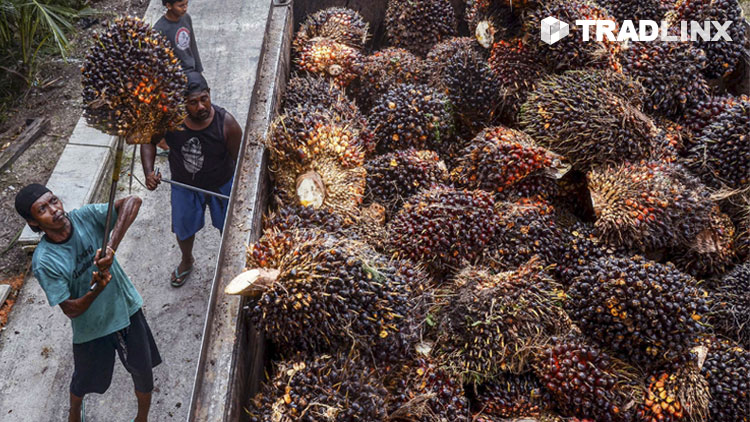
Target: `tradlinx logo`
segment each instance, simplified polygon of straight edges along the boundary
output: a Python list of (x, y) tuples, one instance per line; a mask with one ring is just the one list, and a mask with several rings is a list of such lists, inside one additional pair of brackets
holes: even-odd
[[(666, 21), (639, 20), (637, 27), (631, 20), (624, 20), (619, 28), (616, 22), (609, 20), (576, 20), (575, 25), (581, 29), (582, 40), (586, 42), (591, 40), (592, 36), (597, 42), (606, 40), (619, 42), (632, 41), (653, 41), (657, 39), (668, 42), (687, 41), (733, 41), (727, 32), (733, 22), (729, 21), (725, 22), (709, 21), (700, 22), (692, 21), (681, 21), (678, 28)], [(541, 20), (541, 40), (550, 45), (554, 44), (569, 35), (571, 30), (569, 24), (551, 16)]]

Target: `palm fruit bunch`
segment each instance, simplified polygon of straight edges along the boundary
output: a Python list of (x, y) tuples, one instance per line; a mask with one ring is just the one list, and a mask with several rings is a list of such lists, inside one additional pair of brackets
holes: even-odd
[(609, 163), (620, 163), (624, 160), (635, 160), (647, 157), (651, 153), (658, 131), (653, 121), (639, 110), (643, 95), (642, 86), (619, 74), (602, 71), (570, 71), (562, 74), (548, 77), (539, 81), (536, 89), (529, 94), (527, 102), (522, 106), (519, 120), (521, 129), (541, 145), (565, 156), (576, 169), (586, 170), (593, 166)]
[(419, 358), (395, 365), (388, 373), (386, 380), (386, 386), (390, 393), (388, 406), (390, 420), (400, 422), (469, 422), (471, 418), (469, 404), (464, 392), (464, 387), (460, 380), (455, 379), (435, 362), (425, 357)]
[(750, 187), (750, 134), (750, 101), (742, 101), (727, 109), (713, 120), (709, 125), (704, 128), (687, 154), (686, 162), (688, 167), (701, 178), (704, 183), (715, 188), (726, 187), (733, 189), (742, 189)]
[(362, 50), (367, 40), (369, 25), (358, 12), (351, 9), (338, 7), (331, 7), (316, 12), (307, 16), (297, 32), (293, 41), (293, 48), (297, 51), (302, 51), (305, 45), (317, 38), (325, 38), (358, 50)]
[(598, 4), (606, 8), (619, 23), (625, 20), (632, 20), (637, 27), (640, 20), (646, 20), (661, 21), (664, 16), (671, 8), (671, 2), (663, 0), (597, 0)]
[(683, 154), (688, 146), (693, 144), (693, 133), (685, 125), (663, 117), (656, 117), (655, 122), (660, 133), (656, 141), (656, 145), (651, 158), (664, 162), (673, 163), (680, 161), (681, 154)]
[(556, 226), (555, 221), (554, 209), (544, 200), (532, 198), (522, 199), (515, 202), (498, 202), (496, 206), (497, 220), (493, 236), (484, 252), (481, 263), (495, 271), (505, 271), (513, 269), (536, 256), (546, 265), (554, 264), (561, 253), (562, 231)]
[(318, 106), (331, 111), (345, 119), (362, 122), (362, 125), (366, 124), (357, 106), (350, 100), (346, 97), (346, 93), (336, 84), (330, 80), (318, 75), (304, 75), (291, 78), (286, 87), (282, 105), (282, 109), (286, 111), (292, 111), (299, 108)]
[(522, 104), (526, 101), (528, 93), (536, 88), (536, 81), (542, 77), (545, 73), (544, 65), (540, 62), (537, 55), (526, 42), (521, 39), (513, 39), (511, 40), (501, 40), (492, 45), (491, 54), (488, 60), (489, 66), (497, 75), (502, 86), (506, 89), (508, 97), (507, 102), (507, 108), (504, 119), (513, 122), (516, 118)]
[(416, 85), (420, 85), (428, 82), (428, 75), (422, 60), (407, 50), (399, 48), (387, 48), (376, 52), (365, 58), (356, 87), (357, 98), (363, 109), (369, 111), (380, 97), (398, 85), (408, 83)]
[(497, 75), (490, 67), (487, 61), (478, 50), (476, 42), (471, 38), (462, 37), (447, 40), (435, 46), (429, 53), (426, 60), (432, 74), (433, 84), (446, 94), (454, 108), (457, 120), (474, 134), (484, 127), (492, 124), (502, 115), (506, 100), (506, 94)]
[[(355, 346), (377, 361), (386, 362), (405, 354), (414, 335), (412, 317), (423, 309), (414, 306), (412, 289), (422, 289), (416, 284), (428, 278), (419, 276), (412, 266), (404, 271), (360, 242), (319, 233), (307, 238), (303, 237), (275, 259), (272, 267), (252, 269), (246, 272), (248, 279), (247, 295), (259, 297), (249, 314), (253, 322), (282, 351), (321, 351), (340, 350)], [(419, 279), (409, 281), (408, 275)]]
[[(559, 71), (587, 68), (607, 69), (620, 72), (621, 68), (620, 60), (621, 44), (604, 37), (603, 42), (592, 39), (583, 42), (582, 29), (575, 25), (571, 25), (569, 35), (551, 45), (542, 41), (541, 37), (536, 36), (532, 37), (535, 48), (550, 70)], [(588, 0), (554, 0), (544, 2), (540, 7), (530, 12), (525, 20), (524, 25), (525, 32), (532, 34), (538, 33), (542, 20), (551, 16), (563, 21), (572, 23), (578, 20), (616, 20), (606, 9)]]
[(598, 422), (627, 421), (633, 420), (635, 412), (633, 406), (642, 395), (636, 380), (638, 376), (633, 369), (624, 363), (612, 357), (596, 346), (588, 343), (573, 335), (554, 339), (551, 345), (543, 354), (535, 371), (553, 397), (559, 410), (566, 416), (574, 416), (580, 418), (590, 418)]
[(681, 270), (697, 277), (702, 277), (724, 273), (734, 262), (736, 257), (735, 246), (735, 227), (729, 216), (721, 212), (717, 205), (710, 215), (710, 219), (707, 226), (699, 233), (685, 249), (673, 250), (669, 257)]
[(375, 370), (344, 355), (320, 355), (311, 359), (301, 356), (280, 362), (275, 369), (274, 374), (262, 387), (261, 392), (251, 399), (247, 410), (250, 422), (288, 421), (311, 422), (329, 421), (334, 422), (383, 422), (387, 420), (384, 397), (387, 393)]
[(722, 277), (708, 282), (707, 288), (710, 293), (711, 307), (710, 321), (714, 328), (722, 334), (738, 342), (746, 348), (750, 350), (750, 261), (737, 266)]
[(708, 413), (709, 395), (708, 384), (698, 369), (691, 365), (676, 371), (663, 371), (650, 375), (646, 382), (647, 386), (644, 399), (638, 412), (638, 421), (647, 422), (676, 422), (686, 420), (706, 420)]
[(492, 380), (503, 372), (519, 374), (528, 371), (535, 355), (541, 352), (551, 337), (565, 334), (571, 329), (569, 320), (562, 307), (564, 292), (538, 262), (532, 260), (513, 271), (504, 272), (493, 275), (480, 267), (467, 267), (457, 274), (447, 292), (448, 300), (436, 313), (440, 337), (436, 348), (449, 369), (466, 382), (480, 383)]
[(628, 258), (604, 257), (590, 263), (571, 284), (567, 291), (569, 299), (565, 303), (565, 307), (571, 317), (587, 336), (636, 363), (645, 362), (649, 363), (673, 359), (683, 354), (691, 348), (693, 341), (703, 330), (702, 321), (708, 309), (703, 292), (694, 278), (681, 272), (672, 263), (662, 264), (653, 262), (639, 256)]
[(494, 202), (491, 194), (478, 190), (461, 190), (442, 185), (421, 191), (411, 196), (388, 224), (389, 241), (399, 257), (421, 263), (435, 276), (445, 275), (459, 269), (467, 263), (472, 263), (478, 259), (494, 234), (497, 216), (494, 210)]
[(710, 343), (709, 350), (701, 371), (708, 384), (711, 397), (709, 404), (710, 421), (729, 421), (746, 422), (750, 421), (750, 351), (744, 349), (729, 342), (714, 339)]
[(443, 143), (448, 141), (453, 129), (453, 118), (450, 104), (446, 95), (427, 85), (400, 84), (389, 90), (379, 98), (368, 117), (368, 128), (373, 134), (381, 152), (389, 152), (400, 149), (413, 148), (421, 149), (438, 147)]
[(537, 418), (544, 412), (551, 410), (552, 400), (540, 381), (535, 375), (529, 373), (521, 375), (504, 374), (490, 382), (479, 387), (474, 405), (474, 421), (478, 418)]
[(643, 161), (636, 163), (627, 163), (617, 166), (596, 169), (588, 174), (588, 184), (596, 217), (595, 225), (598, 236), (610, 244), (645, 252), (668, 248), (687, 249), (701, 233), (708, 235), (705, 231), (711, 227), (711, 221), (715, 208), (707, 190), (679, 166), (652, 161)]
[(176, 128), (182, 122), (185, 113), (184, 100), (187, 80), (178, 60), (166, 39), (142, 20), (131, 17), (117, 18), (104, 32), (95, 34), (93, 46), (86, 56), (82, 69), (84, 116), (88, 124), (110, 135), (126, 137), (128, 143), (144, 144), (150, 142), (152, 134)]
[(519, 32), (521, 23), (513, 6), (502, 1), (488, 0), (468, 0), (465, 16), (469, 28), (469, 32), (483, 48), (488, 49), (495, 43)]
[(707, 99), (709, 91), (708, 85), (701, 73), (706, 64), (705, 53), (691, 42), (670, 42), (657, 40), (652, 42), (635, 42), (629, 43), (623, 54), (622, 62), (625, 73), (642, 84), (646, 92), (644, 109), (669, 116), (681, 116), (688, 109)]
[(315, 38), (301, 45), (295, 52), (294, 64), (297, 70), (319, 75), (329, 78), (343, 88), (347, 86), (358, 77), (362, 63), (362, 56), (359, 50), (326, 38)]
[(367, 187), (365, 195), (366, 202), (379, 204), (385, 207), (387, 216), (393, 215), (409, 197), (418, 192), (435, 184), (443, 184), (449, 182), (449, 176), (445, 165), (436, 152), (426, 150), (409, 149), (399, 150), (373, 158), (364, 165), (367, 172)]
[(666, 13), (666, 19), (672, 26), (679, 26), (682, 21), (703, 23), (709, 21), (724, 22), (732, 21), (727, 31), (731, 41), (721, 39), (716, 41), (699, 39), (695, 41), (698, 47), (705, 51), (707, 58), (707, 64), (702, 73), (709, 79), (725, 77), (734, 71), (742, 57), (746, 30), (741, 7), (738, 0), (679, 0), (674, 3), (673, 9)]
[(406, 49), (419, 56), (423, 56), (436, 44), (456, 34), (457, 28), (457, 22), (452, 4), (449, 0), (414, 0), (406, 2), (399, 0), (389, 0), (386, 11), (384, 22), (388, 39), (391, 46)]
[(736, 97), (729, 94), (724, 95), (711, 96), (702, 100), (687, 110), (681, 120), (685, 125), (689, 129), (696, 135), (700, 134), (706, 126), (710, 125), (716, 118), (727, 110), (738, 104), (742, 101), (746, 102), (750, 102), (750, 97), (743, 95)]
[(544, 148), (540, 147), (527, 135), (520, 131), (501, 126), (484, 129), (462, 152), (451, 172), (451, 178), (456, 186), (500, 193), (523, 181), (536, 176), (546, 176), (552, 179), (559, 179), (571, 168), (564, 163), (562, 157)]
[(559, 253), (554, 270), (557, 279), (568, 288), (584, 271), (589, 270), (591, 265), (598, 260), (607, 257), (616, 257), (630, 255), (626, 249), (616, 248), (608, 245), (597, 236), (595, 227), (591, 223), (577, 222), (562, 231), (561, 245), (558, 249)]

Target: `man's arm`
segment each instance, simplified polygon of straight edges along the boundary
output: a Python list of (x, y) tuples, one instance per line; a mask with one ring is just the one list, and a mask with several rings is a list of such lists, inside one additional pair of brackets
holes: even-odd
[(129, 196), (115, 201), (114, 206), (118, 216), (111, 233), (107, 249), (102, 259), (100, 256), (102, 250), (98, 249), (94, 260), (100, 271), (104, 272), (107, 271), (114, 261), (114, 252), (118, 247), (128, 229), (136, 218), (138, 214), (142, 201), (138, 196)]
[(83, 296), (77, 299), (69, 299), (62, 302), (59, 305), (64, 314), (70, 318), (75, 318), (83, 314), (90, 306), (93, 302), (104, 289), (111, 279), (111, 274), (107, 271), (103, 272), (93, 272), (91, 285), (95, 285), (94, 289), (89, 291)]
[(154, 174), (154, 166), (156, 154), (156, 147), (154, 143), (149, 144), (142, 144), (140, 149), (142, 166), (146, 181), (146, 185), (147, 189), (152, 190), (156, 189), (160, 183), (161, 177)]
[(227, 112), (224, 121), (224, 133), (226, 144), (226, 146), (234, 160), (235, 164), (238, 162), (239, 151), (242, 139), (242, 130), (236, 120), (231, 113)]

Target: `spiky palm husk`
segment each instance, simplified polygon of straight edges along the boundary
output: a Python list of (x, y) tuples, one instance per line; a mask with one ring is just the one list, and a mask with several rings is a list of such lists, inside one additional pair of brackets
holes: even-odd
[(532, 138), (520, 131), (499, 126), (486, 129), (476, 136), (470, 145), (462, 150), (461, 154), (451, 172), (451, 178), (456, 185), (462, 187), (500, 193), (531, 177), (548, 175), (551, 179), (557, 177), (559, 171), (564, 172), (566, 167), (559, 155), (537, 145)]
[(696, 40), (696, 45), (705, 51), (708, 60), (703, 72), (707, 78), (718, 78), (727, 76), (734, 71), (743, 54), (746, 28), (744, 23), (742, 10), (738, 0), (677, 0), (674, 5), (673, 10), (668, 11), (665, 18), (671, 25), (679, 26), (681, 21), (694, 21), (702, 23), (708, 21), (726, 22), (731, 21), (728, 31), (731, 41), (721, 40), (716, 41), (710, 40)]
[(367, 111), (371, 110), (377, 100), (385, 93), (403, 83), (409, 83), (417, 85), (428, 83), (428, 73), (422, 60), (407, 50), (399, 48), (387, 48), (376, 52), (365, 58), (359, 78), (354, 87), (359, 104)]
[(707, 288), (710, 293), (711, 309), (710, 322), (719, 332), (736, 341), (746, 348), (750, 350), (750, 261), (737, 266), (722, 277), (710, 280)]
[(301, 46), (300, 50), (295, 52), (293, 61), (295, 70), (318, 75), (330, 79), (343, 88), (347, 87), (351, 82), (357, 78), (361, 70), (363, 58), (359, 50), (327, 38), (313, 38)]
[(82, 68), (82, 94), (84, 106), (84, 116), (88, 124), (110, 135), (126, 137), (128, 143), (145, 144), (151, 142), (151, 135), (176, 128), (181, 124), (185, 114), (184, 99), (187, 79), (167, 39), (140, 19), (131, 17), (117, 18), (103, 32), (94, 34), (94, 43), (85, 58)]
[(521, 31), (522, 22), (519, 18), (519, 10), (508, 3), (513, 2), (500, 2), (492, 0), (468, 0), (465, 12), (465, 19), (468, 25), (469, 32), (483, 48), (489, 49), (495, 43), (501, 40), (517, 34)]
[(445, 186), (438, 186), (422, 191), (412, 196), (388, 224), (390, 242), (399, 257), (413, 260), (422, 263), (435, 275), (443, 275), (459, 270), (464, 264), (476, 261), (494, 234), (497, 217), (493, 207), (494, 203), (491, 194), (478, 190), (459, 190)]
[[(581, 27), (570, 25), (570, 35), (551, 45), (543, 42), (539, 36), (530, 37), (533, 41), (541, 59), (545, 60), (548, 68), (555, 71), (589, 68), (606, 69), (621, 72), (620, 56), (621, 52), (621, 43), (609, 40), (605, 37), (603, 41), (583, 41)], [(591, 1), (585, 0), (552, 0), (545, 2), (538, 8), (530, 12), (525, 20), (524, 30), (528, 33), (537, 34), (541, 25), (541, 20), (551, 16), (563, 21), (572, 23), (578, 20), (615, 20), (606, 9)]]
[(597, 219), (595, 223), (598, 235), (609, 244), (646, 252), (667, 248), (685, 250), (695, 245), (695, 239), (712, 235), (710, 228), (715, 209), (708, 190), (679, 166), (652, 161), (643, 161), (635, 164), (627, 163), (614, 167), (600, 168), (588, 174), (589, 189)]
[(385, 207), (388, 216), (393, 215), (410, 196), (435, 184), (444, 184), (449, 182), (449, 176), (444, 163), (435, 152), (427, 150), (406, 149), (379, 156), (369, 161), (364, 165), (367, 172), (367, 179), (366, 202), (380, 204)]
[(436, 311), (440, 336), (437, 346), (437, 353), (443, 356), (450, 370), (468, 382), (479, 383), (492, 380), (503, 372), (522, 373), (529, 370), (529, 365), (536, 354), (540, 353), (552, 337), (566, 334), (570, 329), (570, 322), (562, 307), (564, 296), (562, 289), (545, 271), (539, 262), (533, 260), (514, 270), (493, 275), (480, 267), (468, 267), (459, 272), (447, 290), (448, 299), (442, 308)]
[(637, 42), (629, 43), (623, 54), (622, 61), (625, 73), (642, 84), (646, 93), (644, 109), (654, 113), (659, 113), (672, 117), (682, 116), (684, 112), (707, 98), (709, 93), (709, 86), (702, 76), (702, 71), (706, 64), (705, 53), (689, 41), (679, 42), (653, 41), (655, 42)]
[(452, 4), (447, 0), (417, 0), (406, 2), (399, 0), (388, 0), (384, 23), (389, 42), (392, 46), (406, 49), (419, 56), (423, 56), (436, 44), (456, 34), (457, 28), (457, 22)]
[(705, 184), (717, 188), (726, 187), (732, 189), (742, 189), (750, 187), (750, 130), (750, 101), (741, 101), (714, 118), (712, 122), (704, 128), (687, 154), (686, 163), (690, 170), (697, 174)]
[(616, 422), (634, 420), (635, 408), (643, 395), (643, 391), (638, 385), (639, 374), (633, 368), (609, 355), (601, 349), (575, 336), (571, 335), (564, 338), (557, 338), (544, 353), (535, 371), (555, 400), (563, 415), (581, 418), (590, 418), (598, 422)]
[(722, 274), (733, 265), (736, 259), (736, 244), (735, 227), (729, 216), (721, 212), (718, 207), (714, 207), (707, 227), (688, 245), (682, 250), (676, 250), (668, 255), (678, 268), (694, 276), (704, 278), (709, 276)]
[(341, 421), (382, 422), (388, 420), (385, 405), (386, 391), (376, 370), (364, 363), (344, 355), (320, 355), (315, 357), (298, 356), (280, 362), (275, 366), (273, 374), (263, 385), (260, 392), (250, 400), (247, 410), (250, 422), (290, 421), (309, 422), (337, 422)]
[(528, 43), (519, 38), (511, 40), (500, 40), (493, 45), (488, 63), (498, 76), (502, 86), (507, 90), (508, 100), (503, 119), (510, 122), (515, 122), (521, 106), (526, 100), (529, 92), (535, 89), (537, 81), (547, 73), (537, 54)]
[(312, 14), (307, 15), (295, 36), (292, 46), (295, 51), (302, 51), (307, 43), (316, 38), (326, 38), (359, 50), (363, 49), (368, 36), (369, 25), (358, 12), (351, 9), (339, 7), (332, 7), (320, 10)]
[(624, 160), (635, 160), (647, 157), (651, 154), (658, 131), (653, 121), (641, 111), (640, 106), (643, 99), (642, 86), (619, 74), (602, 71), (570, 71), (562, 74), (548, 77), (539, 81), (535, 90), (531, 92), (521, 109), (519, 121), (521, 129), (528, 134), (541, 145), (566, 157), (576, 169), (586, 170), (593, 166), (611, 163), (620, 163)]
[(570, 300), (566, 301), (566, 310), (586, 335), (632, 362), (638, 364), (664, 361), (676, 358), (690, 349), (694, 340), (704, 329), (702, 323), (708, 311), (703, 291), (695, 278), (681, 272), (673, 265), (656, 263), (639, 256), (628, 258), (604, 257), (592, 262), (580, 272), (567, 291)]
[(708, 408), (710, 396), (707, 380), (700, 374), (699, 369), (692, 364), (675, 371), (662, 371), (650, 375), (647, 381), (646, 395), (642, 405), (638, 412), (638, 420), (644, 422), (654, 422), (705, 421), (708, 416)]
[(551, 409), (553, 405), (551, 397), (537, 377), (531, 373), (520, 375), (505, 374), (490, 382), (479, 387), (476, 399), (473, 406), (474, 410), (474, 421), (478, 418), (500, 418), (504, 420), (508, 418), (538, 418)]
[(378, 150), (385, 153), (412, 147), (419, 149), (438, 149), (444, 143), (448, 142), (453, 131), (453, 118), (452, 107), (447, 96), (439, 91), (427, 85), (400, 84), (386, 92), (375, 104), (368, 118), (368, 128), (373, 134), (378, 145)]

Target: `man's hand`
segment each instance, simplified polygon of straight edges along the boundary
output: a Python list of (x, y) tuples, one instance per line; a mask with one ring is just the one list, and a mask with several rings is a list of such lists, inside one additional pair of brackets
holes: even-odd
[(156, 189), (160, 183), (161, 181), (161, 174), (156, 174), (153, 170), (151, 173), (146, 176), (146, 185), (147, 189), (152, 190), (152, 191)]
[(97, 266), (100, 272), (107, 272), (111, 266), (113, 262), (114, 258), (114, 251), (109, 245), (106, 249), (106, 253), (104, 257), (101, 256), (101, 249), (98, 249), (95, 255), (94, 260), (95, 265)]
[(92, 278), (91, 285), (97, 285), (99, 291), (103, 290), (112, 278), (111, 274), (108, 270), (106, 271), (100, 271), (102, 272), (97, 271), (93, 272)]

